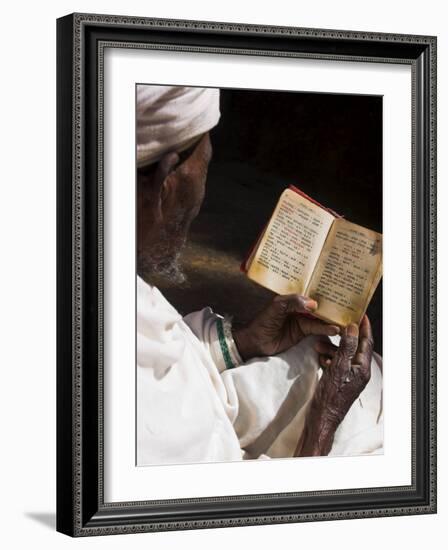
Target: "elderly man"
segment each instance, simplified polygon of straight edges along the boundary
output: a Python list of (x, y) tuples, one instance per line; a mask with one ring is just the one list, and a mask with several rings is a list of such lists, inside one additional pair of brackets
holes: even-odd
[(343, 330), (315, 319), (310, 314), (318, 306), (313, 300), (298, 295), (278, 296), (247, 326), (233, 327), (229, 317), (216, 314), (209, 307), (182, 317), (152, 283), (155, 277), (165, 277), (181, 282), (183, 278), (179, 257), (192, 221), (198, 214), (204, 196), (207, 171), (212, 151), (208, 132), (219, 120), (219, 90), (213, 89), (138, 85), (137, 90), (137, 152), (138, 264), (137, 293), (137, 465), (224, 461), (258, 458), (376, 453), (382, 451), (381, 358), (375, 354), (369, 321), (366, 316), (360, 326), (352, 325)]

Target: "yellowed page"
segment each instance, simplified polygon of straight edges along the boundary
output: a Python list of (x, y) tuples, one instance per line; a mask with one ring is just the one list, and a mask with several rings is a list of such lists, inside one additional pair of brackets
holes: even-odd
[(315, 313), (318, 317), (343, 326), (353, 323), (359, 323), (363, 316), (376, 287), (381, 279), (382, 263), (382, 235), (342, 219), (336, 219), (331, 229), (306, 294), (318, 302), (318, 308)]
[(309, 282), (334, 218), (334, 216), (292, 190), (287, 189), (282, 194), (267, 227), (253, 256), (247, 275), (251, 279), (279, 294), (303, 293)]

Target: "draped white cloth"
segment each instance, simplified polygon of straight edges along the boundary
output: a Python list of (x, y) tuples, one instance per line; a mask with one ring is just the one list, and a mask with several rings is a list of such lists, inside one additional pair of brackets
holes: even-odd
[[(308, 337), (286, 352), (273, 357), (254, 359), (234, 369), (226, 370), (220, 351), (216, 329), (217, 316), (209, 307), (182, 317), (166, 300), (156, 288), (148, 285), (137, 277), (137, 465), (232, 461), (250, 458), (292, 457), (302, 430), (307, 408), (319, 378), (317, 355), (313, 348), (314, 337)], [(337, 430), (330, 455), (351, 455), (382, 453), (383, 431), (381, 358), (376, 355), (372, 362), (372, 375), (370, 381)]]

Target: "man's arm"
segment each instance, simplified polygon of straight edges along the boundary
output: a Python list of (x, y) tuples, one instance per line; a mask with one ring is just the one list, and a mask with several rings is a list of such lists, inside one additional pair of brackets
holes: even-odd
[(197, 337), (206, 347), (220, 372), (239, 365), (257, 357), (264, 357), (277, 355), (297, 344), (304, 338), (309, 335), (331, 336), (339, 333), (339, 327), (331, 325), (310, 316), (317, 307), (317, 303), (313, 300), (296, 294), (281, 296), (277, 296), (249, 323), (243, 326), (232, 326), (228, 319), (216, 314), (208, 307), (199, 312), (194, 312), (184, 317), (184, 321), (188, 324)]
[(370, 323), (366, 315), (358, 331), (357, 325), (351, 325), (347, 328), (342, 336), (339, 348), (330, 343), (320, 343), (317, 350), (320, 354), (320, 363), (323, 368), (323, 373), (315, 392), (308, 415), (305, 429), (296, 449), (295, 456), (319, 456), (328, 455), (333, 443), (335, 432), (354, 402), (364, 389), (370, 379), (373, 348), (373, 341)]

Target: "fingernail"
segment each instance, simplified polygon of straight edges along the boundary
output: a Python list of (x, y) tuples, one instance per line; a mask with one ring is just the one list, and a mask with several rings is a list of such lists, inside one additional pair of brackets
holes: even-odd
[(330, 359), (326, 359), (325, 362), (325, 363), (328, 367), (331, 363), (331, 360)]
[(358, 327), (357, 325), (352, 323), (347, 327), (346, 332), (347, 336), (353, 337), (357, 337), (359, 332)]
[(340, 333), (340, 328), (337, 326), (331, 326), (330, 329), (330, 335), (336, 335)]
[(316, 301), (312, 299), (308, 299), (306, 303), (306, 308), (312, 310), (316, 310), (318, 306), (318, 305)]

